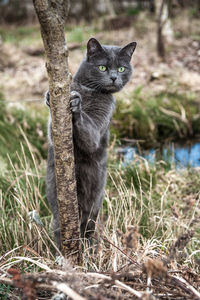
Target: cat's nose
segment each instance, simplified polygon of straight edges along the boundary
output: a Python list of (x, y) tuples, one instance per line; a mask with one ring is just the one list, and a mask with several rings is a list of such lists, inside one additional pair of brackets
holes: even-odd
[(117, 78), (118, 77), (114, 74), (112, 74), (110, 78), (112, 79), (113, 83), (114, 83)]

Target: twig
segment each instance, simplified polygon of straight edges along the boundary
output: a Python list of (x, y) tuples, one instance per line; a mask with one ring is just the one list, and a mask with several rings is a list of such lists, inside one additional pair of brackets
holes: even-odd
[(65, 283), (59, 283), (55, 281), (53, 281), (52, 284), (56, 289), (64, 293), (68, 296), (75, 300), (86, 300), (86, 298), (81, 296), (73, 290)]
[[(51, 291), (55, 291), (57, 290), (56, 287), (52, 287), (52, 285), (45, 284), (41, 283), (43, 284), (36, 284), (36, 287), (39, 289), (47, 290)], [(6, 278), (4, 278), (0, 277), (0, 283), (3, 284), (11, 286), (15, 286), (15, 284), (14, 284), (12, 279)]]
[[(187, 295), (179, 290), (180, 291), (177, 291), (169, 288), (174, 288), (174, 285), (170, 284), (170, 286), (167, 282), (167, 284), (169, 287), (164, 286), (163, 283), (162, 281), (162, 283), (159, 281), (154, 279), (155, 283), (153, 284), (152, 282), (152, 290), (154, 290), (154, 296), (157, 296), (156, 292), (157, 290), (164, 293), (168, 295), (171, 293), (175, 298), (175, 296), (184, 297), (186, 298), (189, 295)], [(143, 282), (139, 283), (133, 282), (134, 286), (142, 288), (146, 288), (149, 286)], [(162, 286), (159, 286), (159, 284), (162, 284)], [(129, 283), (130, 285), (130, 282)]]
[(148, 293), (152, 292), (151, 289), (151, 278), (149, 275), (147, 278), (147, 292), (150, 292)]
[(133, 262), (133, 264), (138, 266), (140, 268), (142, 267), (134, 260), (122, 250), (117, 246), (113, 243), (107, 239), (107, 238), (100, 235), (101, 238), (106, 241), (111, 245), (121, 252), (121, 253), (129, 259), (132, 264)]
[(115, 272), (118, 273), (124, 269), (124, 268), (128, 267), (133, 263), (131, 262), (128, 263), (124, 265)]
[[(14, 261), (16, 258), (17, 262), (27, 261), (32, 263), (36, 265), (42, 269), (46, 270), (47, 271), (51, 271), (51, 269), (46, 265), (38, 261), (32, 259), (28, 257), (24, 257), (16, 256), (14, 257), (12, 257), (8, 259), (6, 264), (2, 265), (2, 268), (10, 268), (11, 265), (13, 265), (13, 259)], [(12, 263), (8, 263), (9, 260), (12, 261)], [(16, 263), (15, 261), (14, 263)]]
[(8, 278), (4, 278), (0, 277), (0, 283), (2, 284), (14, 286), (14, 284), (12, 280)]
[[(57, 290), (62, 292), (66, 294), (68, 296), (75, 300), (85, 300), (87, 299), (81, 296), (73, 290), (65, 283), (58, 283), (57, 281), (53, 281), (52, 280), (51, 285), (45, 284), (36, 284), (37, 289), (44, 289), (53, 291)], [(3, 284), (12, 286), (16, 286), (15, 285), (12, 279), (6, 278), (0, 278), (0, 283)]]
[[(132, 294), (133, 294), (140, 299), (142, 299), (143, 293), (135, 290), (127, 285), (123, 283), (118, 280), (115, 280), (113, 281), (115, 285), (131, 293)], [(97, 273), (87, 273), (87, 275), (102, 279), (104, 279), (112, 281), (113, 279), (109, 276)]]
[[(17, 247), (7, 252), (0, 257), (0, 263), (4, 258), (5, 260), (5, 257), (9, 255), (14, 252), (14, 251), (19, 249), (23, 247), (24, 246), (21, 246)], [(1, 263), (0, 266), (1, 268)]]
[(200, 293), (192, 286), (184, 279), (180, 277), (176, 276), (171, 276), (172, 279), (176, 279), (175, 280), (179, 287), (185, 290), (189, 293), (191, 293), (198, 297), (199, 300), (200, 298)]
[(98, 288), (99, 286), (99, 284), (95, 284), (88, 286), (83, 289), (86, 290), (92, 288)]

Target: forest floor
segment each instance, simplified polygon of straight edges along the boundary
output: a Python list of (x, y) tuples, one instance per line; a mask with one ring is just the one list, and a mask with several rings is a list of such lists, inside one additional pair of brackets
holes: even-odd
[[(57, 293), (57, 299), (65, 299), (63, 295), (68, 295), (68, 299), (101, 299), (200, 299), (200, 235), (199, 224), (200, 220), (199, 191), (200, 173), (198, 169), (176, 169), (172, 163), (170, 166), (161, 160), (152, 165), (138, 155), (130, 165), (125, 167), (115, 150), (116, 139), (114, 135), (121, 138), (119, 131), (123, 131), (123, 137), (134, 138), (132, 125), (139, 123), (145, 128), (137, 127), (138, 138), (152, 139), (157, 140), (161, 138), (154, 129), (161, 120), (158, 105), (163, 105), (166, 118), (162, 117), (162, 122), (168, 125), (172, 133), (175, 126), (179, 137), (188, 137), (189, 128), (200, 135), (199, 127), (200, 113), (200, 20), (188, 16), (188, 12), (183, 12), (172, 21), (174, 32), (174, 40), (166, 44), (166, 60), (162, 61), (156, 54), (156, 21), (145, 13), (139, 14), (130, 28), (107, 31), (102, 29), (102, 24), (72, 26), (67, 28), (66, 33), (70, 53), (69, 60), (69, 67), (72, 74), (76, 71), (85, 53), (87, 41), (92, 35), (105, 44), (125, 45), (132, 41), (137, 41), (138, 45), (132, 60), (134, 71), (133, 77), (124, 90), (116, 96), (119, 103), (114, 117), (119, 123), (113, 123), (113, 134), (109, 150), (108, 179), (103, 207), (97, 226), (97, 231), (92, 244), (83, 241), (83, 263), (74, 269), (68, 260), (64, 260), (61, 267), (55, 260), (56, 250), (50, 227), (50, 212), (46, 203), (44, 183), (47, 147), (46, 128), (48, 111), (43, 104), (43, 96), (48, 87), (42, 43), (38, 26), (15, 27), (5, 26), (0, 27), (1, 42), (0, 47), (0, 97), (2, 105), (0, 113), (0, 293), (0, 299), (51, 299)], [(38, 224), (37, 217), (30, 222), (29, 213), (35, 211), (39, 213), (42, 224)], [(130, 118), (130, 123), (126, 123), (126, 118)], [(141, 110), (137, 109), (142, 102)], [(135, 110), (134, 103), (139, 106)], [(58, 296), (58, 291), (64, 292)], [(153, 118), (158, 114), (159, 119)]]

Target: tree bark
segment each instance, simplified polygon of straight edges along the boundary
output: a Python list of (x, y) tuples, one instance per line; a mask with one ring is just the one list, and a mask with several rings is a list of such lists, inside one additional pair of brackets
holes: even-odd
[(70, 100), (70, 77), (68, 71), (68, 51), (65, 39), (64, 27), (68, 6), (68, 0), (33, 0), (34, 6), (40, 23), (42, 36), (46, 55), (46, 67), (48, 75), (49, 84), (51, 116), (52, 118), (52, 130), (54, 149), (55, 168), (57, 191), (57, 198), (59, 210), (61, 237), (61, 251), (64, 257), (70, 257), (74, 264), (80, 263), (81, 259), (80, 242), (80, 232), (78, 210), (78, 205), (76, 191), (76, 186), (73, 149), (72, 130), (72, 119), (69, 102)]

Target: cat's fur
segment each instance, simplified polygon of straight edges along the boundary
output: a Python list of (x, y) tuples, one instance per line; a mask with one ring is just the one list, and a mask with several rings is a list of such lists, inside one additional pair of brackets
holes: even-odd
[[(78, 70), (73, 79), (71, 87), (71, 99), (70, 104), (73, 117), (73, 134), (76, 178), (77, 182), (77, 191), (81, 231), (81, 236), (83, 237), (93, 231), (95, 227), (95, 222), (100, 209), (104, 193), (104, 189), (106, 181), (107, 147), (109, 135), (109, 126), (115, 104), (112, 93), (117, 92), (122, 89), (129, 80), (132, 73), (132, 69), (130, 63), (131, 58), (136, 46), (135, 42), (129, 44), (123, 48), (112, 46), (106, 46), (102, 45), (95, 39), (93, 38), (88, 41), (86, 58), (82, 62)], [(56, 196), (56, 184), (54, 166), (53, 144), (51, 138), (51, 118), (49, 124), (49, 140), (48, 163), (46, 181), (46, 188), (47, 198), (53, 212), (55, 237), (58, 245), (60, 247), (59, 217)], [(121, 73), (117, 69), (122, 66), (125, 67), (125, 71)], [(106, 71), (100, 71), (99, 66), (106, 66)], [(49, 104), (49, 94), (47, 93), (46, 100), (48, 106)]]

